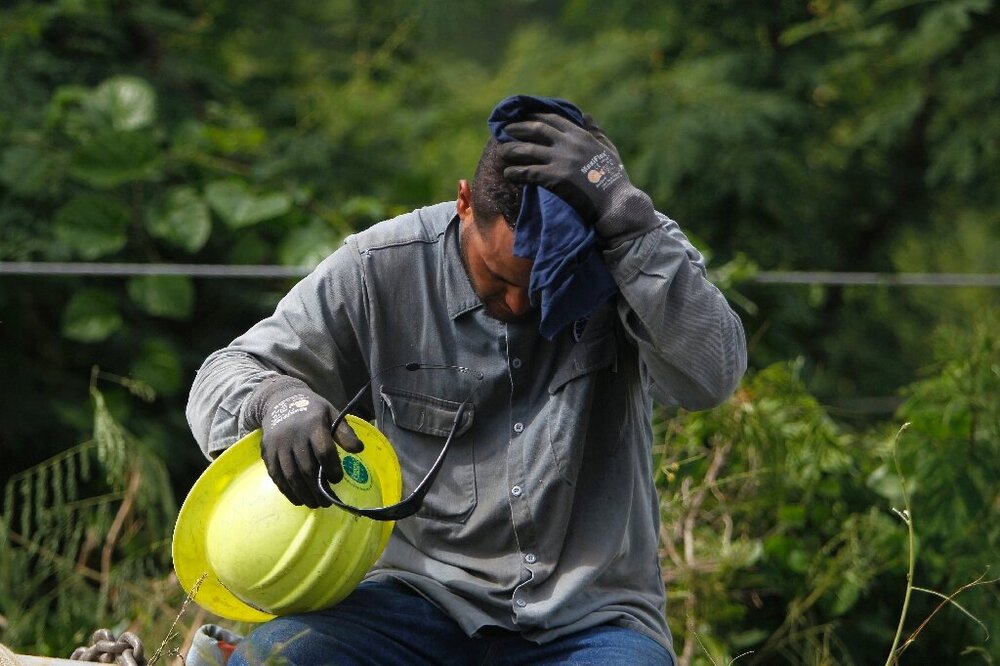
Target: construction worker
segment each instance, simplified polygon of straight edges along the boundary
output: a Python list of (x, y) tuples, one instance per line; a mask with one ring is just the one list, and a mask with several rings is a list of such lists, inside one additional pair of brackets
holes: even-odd
[[(328, 610), (279, 617), (260, 625), (241, 642), (230, 663), (261, 663), (274, 658), (293, 664), (501, 664), (588, 663), (672, 664), (676, 661), (665, 617), (665, 592), (658, 556), (659, 509), (652, 468), (652, 401), (693, 410), (712, 408), (731, 395), (747, 366), (743, 326), (718, 289), (707, 280), (703, 259), (674, 221), (655, 211), (650, 198), (630, 182), (613, 144), (590, 119), (562, 100), (517, 96), (499, 104), (473, 182), (458, 181), (457, 200), (412, 211), (353, 235), (281, 300), (273, 314), (206, 359), (195, 380), (186, 412), (196, 440), (211, 459), (251, 430), (262, 428), (261, 455), (274, 482), (291, 503), (315, 508), (331, 505), (317, 478), (324, 475), (335, 491), (342, 473), (330, 426), (351, 397), (376, 376), (355, 412), (377, 424), (398, 454), (405, 487), (414, 488), (432, 466), (449, 433), (455, 441), (419, 512), (398, 522), (383, 554), (354, 592)], [(399, 367), (416, 363), (475, 370), (476, 378), (460, 372), (409, 372)], [(334, 438), (349, 453), (362, 445), (343, 423)], [(253, 548), (253, 534), (234, 535)]]

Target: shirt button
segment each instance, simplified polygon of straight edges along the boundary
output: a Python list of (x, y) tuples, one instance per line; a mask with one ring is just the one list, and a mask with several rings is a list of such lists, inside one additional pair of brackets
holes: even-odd
[(522, 608), (526, 607), (527, 603), (525, 600), (521, 599), (517, 599), (515, 603), (518, 607)]
[(511, 494), (515, 496), (515, 497), (519, 497), (522, 493), (522, 489), (520, 485), (516, 485), (511, 488)]
[(536, 555), (532, 553), (527, 553), (524, 558), (527, 563), (530, 564), (536, 563), (537, 559)]
[(511, 360), (511, 364), (514, 369), (518, 369), (522, 366), (522, 362), (520, 358), (515, 358)]
[(516, 433), (520, 433), (523, 432), (524, 428), (524, 424), (520, 422), (518, 422), (514, 424), (513, 428)]

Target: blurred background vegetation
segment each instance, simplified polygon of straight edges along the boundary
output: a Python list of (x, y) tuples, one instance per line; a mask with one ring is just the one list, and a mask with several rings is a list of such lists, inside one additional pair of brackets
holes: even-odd
[[(703, 414), (659, 412), (657, 449), (663, 505), (663, 568), (671, 601), (667, 610), (683, 664), (742, 662), (864, 665), (885, 661), (899, 620), (907, 571), (907, 527), (890, 509), (904, 507), (891, 447), (900, 425), (899, 466), (910, 492), (918, 549), (914, 584), (947, 595), (976, 580), (1000, 576), (1000, 299), (997, 288), (764, 284), (754, 279), (759, 270), (1000, 274), (1000, 13), (992, 0), (547, 1), (261, 0), (12, 0), (0, 8), (0, 261), (279, 265), (307, 271), (351, 233), (386, 217), (453, 197), (457, 178), (470, 178), (486, 135), (485, 117), (500, 98), (517, 92), (567, 97), (591, 113), (614, 139), (634, 181), (689, 233), (745, 322), (752, 372), (729, 404)], [(0, 640), (24, 652), (65, 656), (98, 625), (143, 630), (154, 643), (166, 637), (184, 598), (169, 574), (169, 535), (177, 504), (205, 464), (183, 421), (186, 391), (201, 361), (269, 312), (294, 278), (209, 278), (184, 275), (70, 276), (0, 274), (0, 445), (4, 498), (0, 558)], [(902, 638), (933, 614), (902, 663), (998, 663), (1000, 591), (992, 582), (962, 591), (957, 607), (928, 592), (914, 592)], [(206, 616), (189, 610), (175, 628), (177, 648)]]

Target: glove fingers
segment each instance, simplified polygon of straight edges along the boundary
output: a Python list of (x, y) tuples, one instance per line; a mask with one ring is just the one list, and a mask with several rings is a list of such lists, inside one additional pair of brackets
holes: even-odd
[(305, 503), (300, 491), (301, 483), (292, 452), (286, 448), (279, 449), (272, 464), (274, 469), (269, 468), (269, 473), (272, 479), (282, 493), (293, 505), (300, 506)]
[(503, 172), (505, 179), (514, 184), (521, 185), (530, 184), (534, 184), (528, 175), (529, 169), (522, 167), (506, 167)]
[(288, 483), (285, 481), (285, 477), (281, 467), (281, 463), (276, 455), (270, 455), (264, 454), (263, 457), (268, 474), (281, 493), (294, 504), (299, 504), (295, 498)]
[[(330, 505), (329, 501), (323, 496), (318, 487), (319, 463), (313, 448), (315, 443), (312, 437), (307, 446), (299, 447), (293, 447), (292, 451), (293, 465), (290, 475), (289, 482), (293, 490), (306, 507), (315, 508)], [(339, 463), (333, 469), (340, 470)]]
[(550, 124), (540, 120), (527, 120), (507, 124), (504, 128), (505, 132), (515, 139), (547, 146), (551, 146), (557, 142), (561, 132)]
[[(364, 446), (353, 429), (345, 419), (338, 426), (332, 438), (344, 449), (352, 453), (359, 453), (364, 450)], [(336, 419), (337, 414), (334, 410), (331, 416), (331, 422)], [(335, 456), (337, 451), (334, 451)]]
[(554, 113), (537, 113), (531, 115), (529, 119), (541, 122), (560, 132), (572, 132), (580, 130), (580, 126), (572, 120), (562, 115)]
[(545, 187), (559, 194), (563, 184), (560, 178), (549, 169), (544, 166), (532, 165), (517, 165), (504, 168), (504, 176), (510, 183), (521, 185), (530, 184)]
[(587, 130), (603, 145), (611, 151), (614, 155), (618, 155), (617, 149), (609, 138), (589, 114), (584, 114), (584, 124)]
[(592, 116), (588, 113), (584, 113), (583, 116), (584, 123), (584, 127), (593, 133), (602, 131), (601, 129)]
[(533, 114), (528, 120), (507, 124), (504, 129), (508, 134), (516, 139), (549, 146), (557, 146), (562, 142), (590, 133), (591, 127), (595, 127), (600, 134), (604, 135), (589, 116), (584, 116), (584, 123), (582, 127), (572, 120), (557, 114)]
[(547, 146), (521, 141), (502, 143), (499, 147), (499, 152), (503, 162), (507, 165), (544, 164), (549, 162), (551, 155), (551, 149)]

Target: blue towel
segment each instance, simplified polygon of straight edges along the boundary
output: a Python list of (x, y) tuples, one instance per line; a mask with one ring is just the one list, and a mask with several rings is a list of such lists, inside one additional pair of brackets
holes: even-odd
[[(597, 247), (599, 237), (591, 226), (586, 224), (571, 206), (555, 194), (543, 187), (527, 185), (523, 190), (521, 206), (516, 223), (514, 255), (534, 260), (529, 283), (529, 295), (533, 304), (541, 306), (540, 334), (551, 340), (565, 327), (590, 315), (617, 292), (618, 288)], [(508, 123), (522, 120), (535, 113), (556, 113), (584, 127), (583, 113), (574, 105), (562, 99), (522, 95), (515, 95), (502, 100), (494, 109), (487, 122), (494, 137), (501, 142), (515, 140), (503, 130)]]

